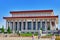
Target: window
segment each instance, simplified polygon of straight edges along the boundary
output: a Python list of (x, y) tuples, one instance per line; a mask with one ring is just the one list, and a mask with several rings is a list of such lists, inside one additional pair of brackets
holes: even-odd
[(11, 22), (11, 28), (13, 31), (13, 22)]
[(42, 22), (42, 30), (45, 31), (45, 22)]
[(15, 29), (17, 32), (17, 22), (15, 22)]
[(31, 22), (28, 22), (28, 27), (27, 25), (29, 31), (30, 29), (31, 31)]
[(40, 30), (40, 22), (37, 22), (38, 27), (37, 30)]
[(21, 32), (21, 22), (19, 22), (19, 29)]
[(36, 30), (36, 22), (33, 22), (33, 30)]
[(50, 30), (50, 22), (47, 22), (47, 30)]
[(23, 28), (25, 31), (26, 23), (26, 22), (23, 22)]

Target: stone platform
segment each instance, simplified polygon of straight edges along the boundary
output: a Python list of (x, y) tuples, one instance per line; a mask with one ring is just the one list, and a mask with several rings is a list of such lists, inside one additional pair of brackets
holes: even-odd
[[(0, 37), (1, 40), (32, 40), (32, 37)], [(51, 38), (43, 38), (37, 39), (39, 38), (34, 38), (34, 40), (51, 40)]]

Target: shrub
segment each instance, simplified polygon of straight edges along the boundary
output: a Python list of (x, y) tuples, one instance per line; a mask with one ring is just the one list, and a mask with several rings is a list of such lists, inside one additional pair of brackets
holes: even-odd
[(50, 26), (46, 29), (49, 30), (50, 30)]
[(38, 32), (37, 32), (33, 35), (36, 36), (38, 35)]
[(29, 34), (29, 32), (26, 33)]
[(41, 27), (40, 30), (43, 30)]
[(58, 30), (58, 28), (55, 29)]
[(20, 36), (32, 36), (32, 33), (21, 33)]
[(1, 30), (3, 34), (4, 32), (4, 26), (2, 26), (2, 30)]
[(52, 34), (47, 34), (47, 36), (52, 36)]
[(7, 32), (7, 33), (11, 33), (10, 27), (8, 27)]

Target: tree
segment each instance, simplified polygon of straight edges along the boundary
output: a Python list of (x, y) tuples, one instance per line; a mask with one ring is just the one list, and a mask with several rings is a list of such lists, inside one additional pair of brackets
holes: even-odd
[(10, 27), (8, 25), (7, 33), (11, 33)]
[(55, 29), (58, 30), (58, 28)]
[(47, 30), (50, 30), (50, 26), (48, 26)]
[(42, 27), (39, 29), (42, 30)]
[(2, 26), (2, 30), (1, 30), (3, 34), (4, 32), (4, 26)]

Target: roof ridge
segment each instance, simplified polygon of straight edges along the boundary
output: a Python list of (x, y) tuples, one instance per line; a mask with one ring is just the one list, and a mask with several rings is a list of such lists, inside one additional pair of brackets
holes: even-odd
[(33, 12), (53, 12), (53, 10), (27, 10), (23, 11), (10, 11), (11, 15), (13, 13), (22, 13)]

